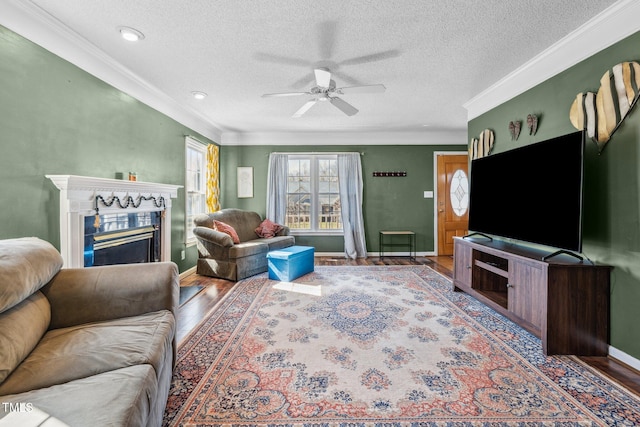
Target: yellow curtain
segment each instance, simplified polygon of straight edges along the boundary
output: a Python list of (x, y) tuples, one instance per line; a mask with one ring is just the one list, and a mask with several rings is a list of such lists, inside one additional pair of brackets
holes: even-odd
[(207, 185), (206, 200), (208, 212), (215, 212), (220, 210), (219, 195), (220, 192), (219, 187), (219, 146), (210, 143), (207, 149)]

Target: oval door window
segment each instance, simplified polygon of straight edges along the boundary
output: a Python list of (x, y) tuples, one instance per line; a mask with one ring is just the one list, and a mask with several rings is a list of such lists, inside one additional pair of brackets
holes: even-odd
[(466, 173), (462, 170), (458, 168), (451, 179), (450, 192), (450, 200), (454, 213), (458, 216), (463, 216), (467, 211), (469, 203), (469, 192), (468, 194), (469, 182)]

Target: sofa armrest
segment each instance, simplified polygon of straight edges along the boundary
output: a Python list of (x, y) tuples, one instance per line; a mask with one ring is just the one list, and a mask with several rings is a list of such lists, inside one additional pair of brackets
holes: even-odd
[(194, 228), (193, 232), (196, 237), (207, 242), (219, 245), (219, 246), (228, 248), (234, 245), (232, 238), (228, 234), (214, 230), (210, 228), (201, 226), (198, 226)]
[(176, 315), (179, 302), (179, 279), (177, 266), (172, 262), (161, 262), (157, 263), (147, 263), (62, 269), (42, 290), (51, 305), (51, 317), (50, 330), (90, 322), (108, 320), (132, 316), (165, 309)]
[(278, 236), (286, 236), (290, 235), (290, 228), (287, 226), (283, 226), (285, 225), (281, 226), (284, 227), (275, 235)]

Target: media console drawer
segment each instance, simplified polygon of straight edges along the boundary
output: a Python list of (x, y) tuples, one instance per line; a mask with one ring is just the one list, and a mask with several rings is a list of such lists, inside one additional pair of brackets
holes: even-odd
[(610, 266), (586, 264), (572, 257), (563, 256), (548, 260), (542, 260), (544, 253), (531, 248), (483, 239), (472, 239), (454, 238), (454, 289), (466, 292), (541, 338), (544, 353), (548, 355), (557, 354), (568, 354), (590, 356), (606, 356), (608, 352), (609, 332), (609, 308)]

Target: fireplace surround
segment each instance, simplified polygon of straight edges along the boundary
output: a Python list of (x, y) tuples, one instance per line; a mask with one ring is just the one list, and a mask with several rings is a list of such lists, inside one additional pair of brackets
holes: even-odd
[[(74, 267), (78, 268), (93, 265), (93, 261), (87, 261), (87, 254), (85, 241), (86, 237), (85, 228), (90, 216), (92, 222), (98, 213), (100, 218), (96, 223), (96, 229), (100, 227), (100, 222), (106, 217), (123, 216), (127, 217), (131, 214), (158, 213), (160, 217), (159, 224), (145, 225), (147, 234), (156, 234), (149, 239), (157, 246), (154, 254), (152, 247), (149, 261), (171, 261), (171, 213), (172, 199), (177, 198), (178, 189), (183, 186), (139, 181), (132, 181), (71, 175), (46, 175), (60, 191), (60, 249), (64, 262), (64, 267)], [(111, 234), (103, 231), (100, 241), (108, 241)], [(137, 223), (133, 228), (140, 228)]]

